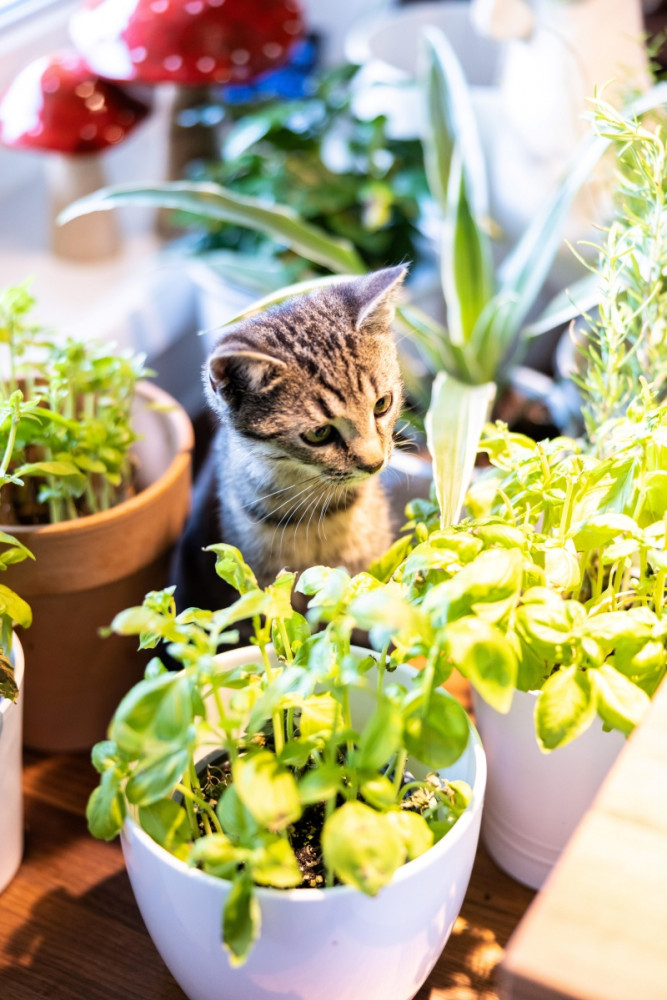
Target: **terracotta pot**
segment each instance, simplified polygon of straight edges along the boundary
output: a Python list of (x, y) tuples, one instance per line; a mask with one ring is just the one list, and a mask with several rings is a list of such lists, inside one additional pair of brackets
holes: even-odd
[(15, 679), (20, 692), (15, 703), (0, 697), (0, 892), (2, 892), (14, 876), (21, 863), (23, 847), (22, 748), (21, 736), (24, 690), (24, 657), (20, 642), (15, 635), (11, 652)]
[(10, 567), (3, 580), (31, 604), (34, 624), (20, 635), (31, 670), (25, 686), (24, 744), (40, 750), (71, 751), (88, 749), (104, 736), (108, 722), (122, 695), (140, 678), (148, 655), (137, 657), (136, 640), (118, 637), (100, 638), (99, 629), (109, 625), (117, 611), (141, 603), (146, 592), (167, 586), (170, 552), (183, 527), (190, 503), (192, 427), (186, 412), (171, 396), (148, 382), (138, 384), (134, 426), (142, 438), (135, 446), (138, 462), (137, 495), (106, 511), (73, 521), (44, 526), (7, 528), (31, 550), (36, 559)]

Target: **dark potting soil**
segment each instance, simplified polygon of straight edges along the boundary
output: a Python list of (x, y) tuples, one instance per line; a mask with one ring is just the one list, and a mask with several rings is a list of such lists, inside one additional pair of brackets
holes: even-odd
[[(323, 887), (325, 882), (325, 873), (321, 845), (321, 835), (325, 818), (325, 810), (322, 804), (317, 803), (306, 807), (300, 819), (288, 829), (289, 839), (303, 877), (302, 887), (307, 888)], [(205, 771), (199, 774), (202, 791), (207, 801), (214, 807), (227, 787), (233, 782), (229, 759), (215, 761), (215, 757), (205, 764)], [(200, 829), (203, 835), (206, 832), (200, 820)]]
[[(321, 803), (316, 803), (305, 807), (300, 819), (288, 828), (289, 840), (302, 875), (301, 888), (324, 888), (326, 875), (321, 844), (321, 837), (325, 819), (325, 806)], [(200, 765), (197, 769), (203, 794), (208, 803), (214, 808), (226, 789), (233, 781), (229, 759), (221, 754), (214, 751)], [(413, 781), (415, 777), (407, 770), (403, 777), (403, 784)], [(207, 832), (200, 820), (200, 829), (203, 836)], [(411, 805), (417, 811), (421, 811)]]

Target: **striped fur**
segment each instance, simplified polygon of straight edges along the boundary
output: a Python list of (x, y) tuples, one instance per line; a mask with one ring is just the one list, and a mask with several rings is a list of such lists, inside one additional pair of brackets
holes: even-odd
[[(208, 398), (220, 417), (215, 466), (223, 540), (239, 547), (264, 585), (283, 568), (299, 571), (313, 564), (344, 565), (353, 573), (365, 568), (391, 541), (388, 506), (376, 474), (389, 462), (395, 423), (403, 399), (397, 355), (390, 328), (395, 295), (407, 272), (398, 266), (303, 296), (228, 329), (211, 354), (203, 372)], [(303, 437), (314, 434), (331, 435), (323, 444)]]

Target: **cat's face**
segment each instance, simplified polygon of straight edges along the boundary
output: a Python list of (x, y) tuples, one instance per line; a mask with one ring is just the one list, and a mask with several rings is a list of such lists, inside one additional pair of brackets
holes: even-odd
[(211, 402), (248, 441), (248, 448), (284, 465), (285, 472), (318, 474), (340, 485), (358, 483), (384, 468), (391, 453), (393, 431), (402, 401), (402, 389), (396, 351), (390, 329), (393, 297), (405, 274), (403, 266), (385, 270), (286, 302), (283, 306), (231, 328), (216, 346), (205, 370)]

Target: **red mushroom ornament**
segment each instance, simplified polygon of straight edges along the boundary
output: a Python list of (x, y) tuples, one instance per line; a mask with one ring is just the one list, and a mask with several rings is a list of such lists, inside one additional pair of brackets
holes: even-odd
[(278, 67), (288, 59), (291, 48), (303, 35), (304, 27), (298, 0), (87, 0), (70, 20), (70, 34), (75, 47), (94, 71), (111, 80), (150, 84), (173, 83), (175, 91), (172, 102), (167, 177), (180, 180), (186, 163), (195, 158), (214, 158), (217, 154), (214, 130), (206, 126), (183, 128), (179, 123), (179, 115), (185, 110), (211, 103), (210, 86), (218, 84), (248, 82)]
[(104, 213), (78, 219), (61, 227), (54, 224), (58, 214), (73, 201), (104, 186), (104, 176), (100, 159), (101, 152), (119, 144), (148, 113), (148, 106), (125, 92), (122, 88), (93, 74), (77, 54), (58, 53), (32, 62), (19, 73), (0, 99), (0, 144), (13, 148), (38, 151), (47, 154), (46, 170), (49, 193), (51, 249), (60, 256), (81, 260), (101, 259), (117, 252), (120, 242), (116, 223)]

